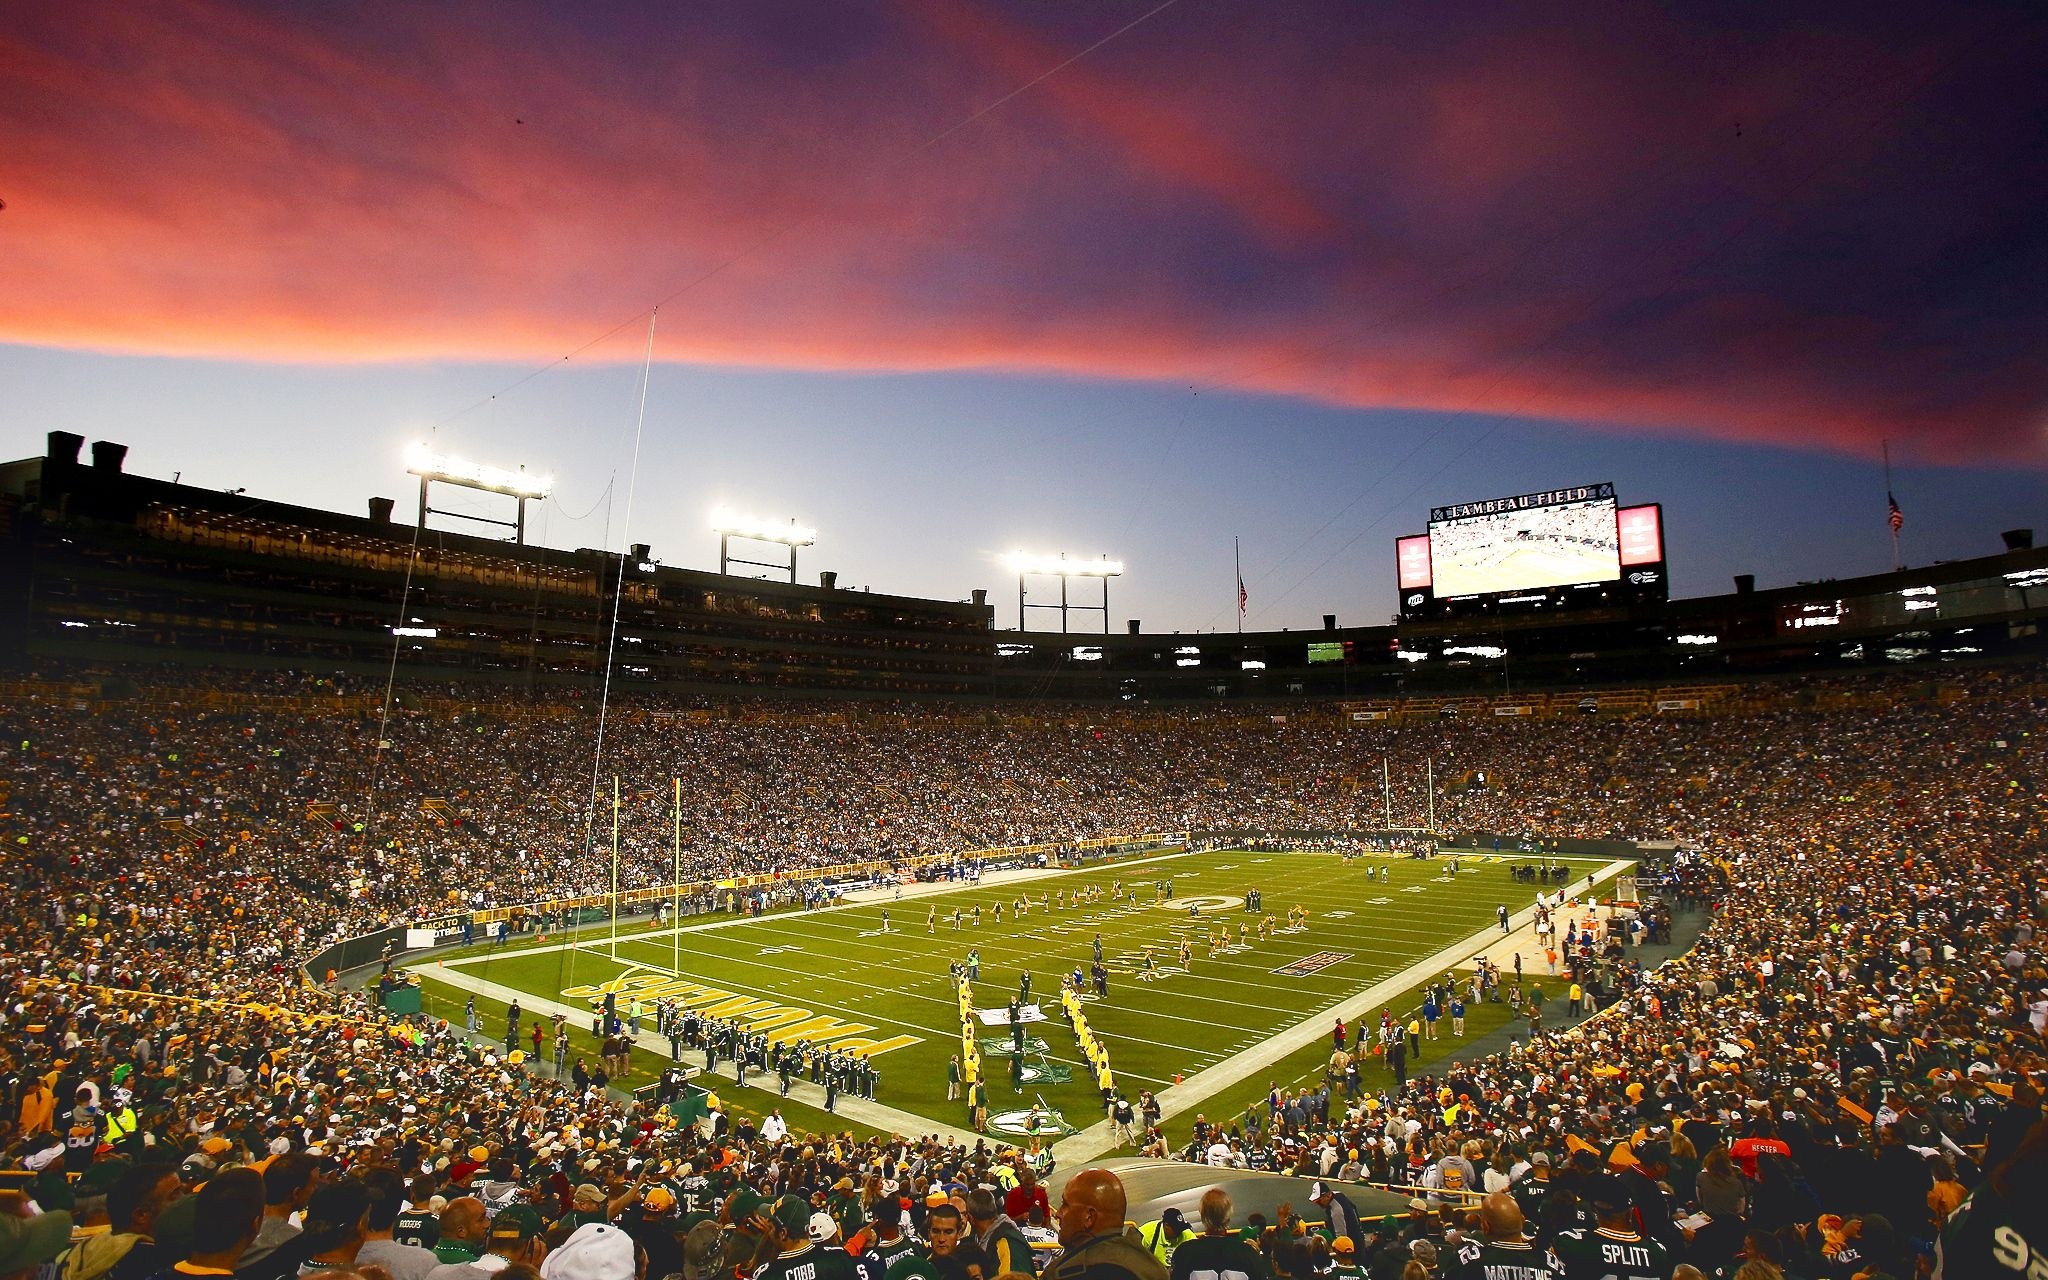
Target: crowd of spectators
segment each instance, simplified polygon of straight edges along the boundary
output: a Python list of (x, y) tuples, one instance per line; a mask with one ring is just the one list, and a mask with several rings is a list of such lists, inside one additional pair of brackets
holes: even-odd
[[(66, 699), (19, 699), (1, 709), (0, 834), (18, 908), (0, 917), (0, 1064), (10, 1095), (4, 1163), (33, 1173), (45, 1208), (69, 1197), (91, 1235), (138, 1235), (149, 1249), (96, 1271), (74, 1250), (68, 1280), (138, 1280), (183, 1257), (263, 1280), (350, 1259), (335, 1187), (367, 1187), (369, 1222), (477, 1202), (467, 1267), (497, 1245), (496, 1223), (538, 1220), (501, 1265), (525, 1265), (586, 1226), (612, 1222), (642, 1249), (649, 1278), (686, 1270), (691, 1216), (724, 1221), (707, 1275), (726, 1275), (816, 1231), (777, 1196), (794, 1195), (850, 1235), (932, 1231), (925, 1202), (1022, 1181), (1023, 1153), (928, 1139), (768, 1133), (741, 1116), (679, 1126), (652, 1106), (524, 1071), (444, 1025), (388, 1024), (356, 995), (305, 985), (298, 967), (334, 937), (462, 909), (601, 891), (612, 774), (623, 779), (626, 884), (665, 883), (671, 870), (671, 776), (683, 776), (686, 874), (706, 880), (1145, 831), (1349, 829), (1379, 825), (1382, 757), (1490, 780), (1435, 797), (1446, 830), (1676, 840), (1700, 856), (1684, 865), (1675, 900), (1713, 913), (1696, 950), (1653, 971), (1609, 964), (1611, 1005), (1590, 1023), (1331, 1105), (1324, 1120), (1248, 1116), (1220, 1134), (1227, 1164), (1251, 1147), (1274, 1169), (1416, 1187), (1416, 1215), (1309, 1250), (1269, 1249), (1275, 1268), (1406, 1270), (1424, 1254), (1445, 1268), (1488, 1230), (1463, 1193), (1502, 1192), (1540, 1243), (1566, 1261), (1586, 1231), (1639, 1232), (1667, 1262), (1730, 1275), (1909, 1275), (1968, 1192), (2003, 1206), (2042, 1186), (2041, 1055), (2048, 985), (2037, 932), (2048, 873), (2042, 830), (2039, 673), (1981, 670), (1938, 690), (1874, 681), (1843, 705), (1707, 718), (1504, 724), (1447, 721), (1350, 728), (1334, 717), (1090, 712), (944, 707), (873, 716), (824, 705), (619, 709), (594, 770), (595, 717), (507, 712), (481, 694), (467, 710), (305, 711), (325, 681), (267, 682), (235, 709), (184, 710), (172, 690), (82, 711)], [(269, 1207), (238, 1254), (197, 1209), (213, 1194), (231, 1220), (252, 1193)], [(266, 1270), (248, 1254), (296, 1213), (314, 1236)], [(1418, 823), (1427, 802), (1418, 769), (1394, 771), (1396, 813)], [(1988, 1225), (1957, 1246), (1993, 1256)]]

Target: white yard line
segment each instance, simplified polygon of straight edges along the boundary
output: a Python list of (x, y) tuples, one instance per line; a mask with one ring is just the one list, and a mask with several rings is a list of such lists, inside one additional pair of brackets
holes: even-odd
[[(1492, 923), (1365, 990), (1335, 1002), (1257, 1045), (1241, 1051), (1156, 1094), (1164, 1116), (1180, 1114), (1246, 1078), (1327, 1037), (1336, 1017), (1352, 1022), (1400, 994), (1460, 964), (1467, 957), (1493, 944), (1501, 936), (1497, 923)], [(1114, 1149), (1111, 1123), (1104, 1119), (1061, 1140), (1052, 1150), (1063, 1167), (1076, 1168)], [(1594, 874), (1594, 884), (1606, 883), (1634, 864), (1633, 859), (1610, 862)], [(1534, 920), (1534, 904), (1511, 917), (1511, 928)]]
[[(1226, 1042), (1249, 1047), (1216, 1061), (1215, 1048), (1201, 1049), (1115, 1032), (1110, 1037), (1212, 1059), (1211, 1064), (1156, 1093), (1168, 1116), (1177, 1114), (1327, 1035), (1330, 1022), (1339, 1015), (1349, 1021), (1434, 975), (1459, 965), (1501, 938), (1497, 924), (1490, 924), (1430, 956), (1349, 995), (1292, 1027), (1273, 1033), (1165, 1012), (1147, 1015), (1194, 1023), (1237, 1035)], [(871, 909), (922, 898), (1042, 879), (1118, 870), (1193, 856), (1184, 850), (1135, 860), (1078, 868), (1027, 868), (988, 873), (980, 882), (940, 881), (902, 886), (903, 896), (896, 899), (893, 886), (850, 893), (838, 903), (809, 912), (737, 917), (620, 934), (620, 943), (657, 945), (668, 941), (671, 956), (679, 936), (754, 925), (779, 934), (795, 933), (794, 921), (861, 908)], [(568, 1010), (572, 1017), (588, 1017), (588, 1011), (464, 973), (459, 969), (517, 957), (577, 950), (628, 966), (668, 973), (668, 967), (605, 952), (611, 937), (593, 929), (571, 941), (528, 946), (462, 957), (438, 964), (432, 976), (451, 985), (506, 1001), (519, 996), (526, 1006)], [(876, 1128), (911, 1134), (935, 1123), (879, 1103), (842, 1096), (838, 1101), (841, 1113)], [(1105, 1120), (1069, 1136), (1054, 1148), (1062, 1160), (1087, 1160), (1110, 1150), (1109, 1123)], [(1015, 935), (993, 936), (941, 928), (936, 937), (953, 931), (963, 945), (977, 947), (1000, 957), (1041, 954), (1015, 944)], [(872, 993), (900, 996), (952, 1007), (952, 999), (844, 977), (836, 979)], [(1366, 936), (1428, 935), (1429, 931), (1389, 923), (1380, 928), (1323, 924), (1318, 927), (1337, 934), (1354, 930)], [(727, 963), (739, 960), (794, 977), (816, 977), (808, 971), (696, 949), (684, 943), (684, 953)], [(1086, 930), (1114, 922), (1062, 916), (1047, 911), (1034, 929), (1051, 929), (1060, 921)], [(822, 1109), (823, 1089), (800, 1080), (792, 1085), (792, 1097)], [(1253, 987), (1270, 994), (1273, 985), (1211, 972), (1199, 974), (1203, 981)], [(1267, 968), (1257, 962), (1200, 958), (1203, 964), (1251, 970)], [(1605, 883), (1633, 862), (1626, 860), (1609, 863), (1595, 874), (1595, 883)], [(954, 1033), (891, 1019), (906, 1030), (926, 1032), (938, 1039), (952, 1039)], [(640, 1038), (666, 1060), (667, 1040), (644, 1032)], [(1528, 926), (1534, 919), (1534, 904), (1514, 915), (1512, 924)], [(854, 1017), (870, 1016), (850, 1006), (821, 1006)], [(1361, 953), (1403, 955), (1406, 950), (1363, 947)], [(863, 943), (857, 936), (838, 940), (854, 946), (888, 946), (883, 942)], [(1118, 1076), (1153, 1084), (1166, 1082), (1120, 1071)], [(755, 987), (757, 996), (787, 999), (784, 994)], [(1234, 918), (1221, 913), (1199, 918), (1206, 924)], [(914, 920), (891, 932), (916, 935)], [(744, 994), (745, 986), (727, 980), (718, 984)], [(859, 970), (889, 967), (875, 963), (858, 963)], [(1053, 1061), (1076, 1066), (1074, 1060), (1049, 1054)], [(1265, 945), (1275, 951), (1284, 949), (1278, 937)], [(730, 1066), (716, 1073), (730, 1078)], [(833, 921), (837, 933), (850, 932)], [(1413, 905), (1426, 905), (1426, 893)], [(1340, 938), (1339, 945), (1360, 946)]]
[[(936, 1133), (950, 1141), (972, 1144), (980, 1135), (873, 1101), (842, 1095), (836, 1101), (835, 1114), (882, 1131), (910, 1136)], [(577, 1007), (464, 973), (437, 969), (429, 976), (451, 986), (504, 1002), (519, 1001), (523, 1010), (549, 1014), (564, 1013), (579, 1023), (589, 1017), (589, 1006)], [(824, 1107), (824, 1088), (798, 1078), (792, 1082), (790, 1098), (822, 1111)], [(645, 1031), (634, 1037), (636, 1044), (662, 1063), (670, 1062), (667, 1038)], [(765, 1079), (770, 1087), (747, 1086), (773, 1098), (780, 1088), (773, 1073), (755, 1073), (754, 1079)], [(734, 1079), (730, 1061), (709, 1073), (695, 1068), (694, 1080), (709, 1074), (724, 1079)]]
[[(970, 892), (985, 886), (994, 886), (1060, 875), (1073, 875), (1149, 864), (1190, 856), (1186, 850), (1133, 860), (1079, 868), (1012, 869), (987, 873), (980, 882), (938, 881), (903, 886), (902, 901), (953, 892)], [(885, 906), (897, 900), (889, 888), (850, 892), (834, 905), (807, 911), (774, 913), (758, 917), (742, 916), (635, 933), (637, 939), (668, 938), (673, 935), (739, 927), (772, 921), (783, 915), (811, 917), (864, 907)], [(587, 951), (591, 943), (609, 943), (610, 938), (598, 925), (580, 926), (573, 941), (510, 948), (444, 962), (455, 965), (468, 965), (492, 959), (558, 952), (578, 945)]]

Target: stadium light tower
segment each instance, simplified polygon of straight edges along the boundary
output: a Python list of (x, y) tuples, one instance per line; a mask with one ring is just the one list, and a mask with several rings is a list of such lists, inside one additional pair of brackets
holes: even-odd
[[(516, 543), (523, 546), (527, 502), (543, 500), (551, 494), (552, 478), (527, 476), (523, 466), (516, 472), (439, 453), (422, 444), (414, 444), (408, 454), (408, 472), (420, 479), (417, 525), (423, 532), (428, 514), (435, 514), (513, 529)], [(513, 497), (517, 502), (517, 518), (511, 522), (466, 513), (432, 509), (429, 505), (430, 485), (436, 482)]]
[[(1007, 565), (1019, 575), (1019, 632), (1025, 631), (1029, 608), (1056, 609), (1060, 612), (1060, 632), (1067, 633), (1069, 611), (1098, 612), (1102, 613), (1104, 634), (1110, 630), (1107, 596), (1108, 580), (1125, 572), (1123, 563), (1106, 557), (1096, 560), (1069, 560), (1064, 552), (1056, 556), (1019, 551), (1012, 552), (1006, 559)], [(1027, 579), (1034, 577), (1057, 577), (1061, 583), (1059, 603), (1029, 604), (1026, 597)], [(1101, 603), (1097, 605), (1071, 604), (1068, 585), (1075, 578), (1098, 580), (1101, 587)]]
[[(720, 535), (719, 574), (727, 574), (732, 563), (786, 572), (791, 583), (796, 581), (796, 548), (815, 544), (817, 530), (801, 525), (793, 518), (785, 525), (741, 515), (722, 507), (714, 510), (711, 517), (711, 528)], [(780, 545), (787, 549), (787, 563), (751, 560), (729, 554), (732, 539)]]

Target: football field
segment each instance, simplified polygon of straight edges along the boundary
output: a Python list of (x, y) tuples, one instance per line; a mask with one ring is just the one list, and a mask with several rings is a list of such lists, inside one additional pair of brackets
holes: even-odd
[[(1131, 1098), (1222, 1062), (1492, 923), (1498, 905), (1517, 912), (1532, 903), (1538, 887), (1513, 880), (1506, 856), (1467, 855), (1455, 877), (1436, 861), (1328, 853), (1231, 850), (1175, 853), (976, 886), (906, 886), (901, 897), (760, 917), (688, 917), (679, 929), (621, 926), (615, 953), (606, 927), (586, 928), (573, 943), (555, 937), (452, 953), (424, 973), (431, 1011), (459, 1022), (462, 1001), (475, 994), (486, 1035), (503, 1032), (506, 991), (521, 993), (527, 1031), (536, 1012), (564, 1004), (587, 1033), (592, 1002), (615, 990), (622, 1015), (636, 993), (650, 1009), (660, 996), (761, 1029), (770, 1040), (809, 1040), (868, 1054), (882, 1074), (876, 1102), (950, 1126), (964, 1125), (965, 1105), (946, 1101), (947, 1063), (960, 1046), (958, 1007), (948, 965), (979, 955), (974, 1007), (995, 1012), (993, 1025), (977, 1025), (993, 1112), (1000, 1116), (1039, 1098), (1079, 1127), (1101, 1118), (1094, 1082), (1058, 1003), (1060, 978), (1090, 966), (1097, 937), (1109, 972), (1109, 993), (1085, 1006), (1121, 1086)], [(1026, 973), (1044, 1019), (1027, 1022), (1024, 1086), (1013, 1089), (1006, 1007)], [(666, 1054), (636, 1054), (634, 1084), (659, 1071)], [(767, 1093), (749, 1108), (764, 1111), (777, 1082), (757, 1074)], [(1263, 911), (1247, 911), (1244, 900), (1256, 889)], [(1571, 862), (1580, 880), (1598, 861)], [(1261, 916), (1272, 917), (1269, 936), (1259, 937)], [(1192, 959), (1182, 966), (1181, 942), (1191, 943)]]

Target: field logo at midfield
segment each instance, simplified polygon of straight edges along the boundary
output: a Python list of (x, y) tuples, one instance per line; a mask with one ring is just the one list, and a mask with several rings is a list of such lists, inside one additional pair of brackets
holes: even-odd
[(1030, 1136), (1034, 1133), (1056, 1136), (1074, 1132), (1059, 1116), (1045, 1112), (1036, 1112), (1037, 1129), (1032, 1128), (1033, 1112), (1029, 1110), (1014, 1110), (991, 1115), (988, 1120), (989, 1126), (997, 1131), (1018, 1136)]
[(1218, 895), (1192, 895), (1176, 897), (1154, 904), (1155, 909), (1186, 912), (1192, 907), (1204, 912), (1228, 911), (1243, 907), (1245, 901), (1242, 896)]
[(1350, 953), (1324, 951), (1309, 955), (1271, 971), (1275, 974), (1292, 977), (1307, 976), (1329, 968), (1350, 958)]

